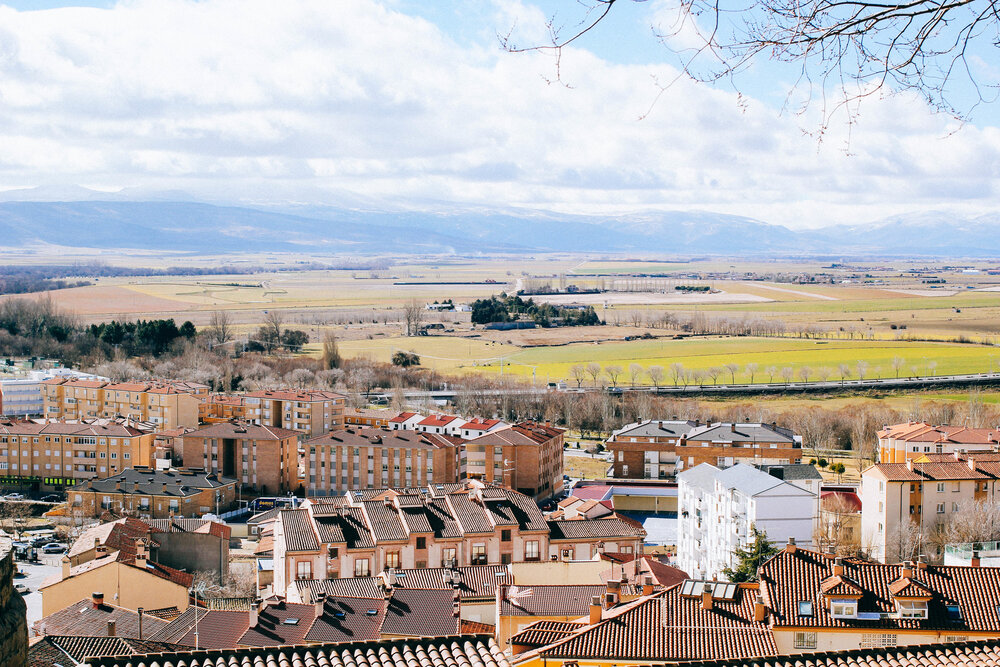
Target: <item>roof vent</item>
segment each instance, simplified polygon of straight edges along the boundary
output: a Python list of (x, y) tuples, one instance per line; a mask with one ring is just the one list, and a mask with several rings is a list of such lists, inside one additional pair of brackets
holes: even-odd
[(370, 616), (374, 616), (378, 613), (376, 609), (369, 609), (366, 611), (366, 615)]

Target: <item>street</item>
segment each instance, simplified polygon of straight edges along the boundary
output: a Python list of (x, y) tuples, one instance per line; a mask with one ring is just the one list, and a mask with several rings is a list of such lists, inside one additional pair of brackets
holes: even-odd
[(59, 573), (61, 567), (60, 560), (62, 555), (44, 556), (44, 559), (38, 563), (30, 563), (22, 561), (16, 561), (17, 568), (25, 576), (16, 576), (14, 580), (15, 585), (22, 584), (28, 588), (29, 592), (23, 595), (27, 606), (27, 620), (29, 631), (33, 623), (42, 618), (42, 606), (41, 595), (38, 591), (39, 586), (47, 579)]

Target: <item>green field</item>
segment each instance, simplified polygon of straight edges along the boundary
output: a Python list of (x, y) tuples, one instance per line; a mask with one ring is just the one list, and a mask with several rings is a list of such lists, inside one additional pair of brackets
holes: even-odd
[[(652, 340), (593, 343), (538, 347), (526, 349), (474, 339), (434, 337), (394, 338), (344, 342), (341, 346), (343, 355), (387, 361), (396, 350), (412, 351), (421, 356), (423, 366), (443, 371), (500, 374), (502, 358), (503, 373), (535, 377), (537, 381), (571, 380), (570, 367), (595, 361), (603, 366), (618, 365), (624, 369), (618, 384), (630, 384), (629, 367), (633, 362), (645, 368), (656, 365), (664, 368), (666, 378), (663, 384), (673, 384), (669, 366), (680, 362), (687, 371), (706, 371), (713, 367), (723, 369), (716, 378), (718, 385), (733, 381), (725, 365), (731, 363), (739, 364), (735, 382), (750, 382), (746, 364), (757, 363), (754, 382), (782, 382), (781, 369), (789, 367), (796, 371), (795, 380), (800, 380), (798, 370), (804, 366), (812, 369), (811, 380), (819, 379), (819, 369), (828, 368), (830, 380), (840, 379), (838, 366), (848, 364), (851, 378), (858, 378), (858, 360), (868, 362), (865, 377), (895, 377), (892, 361), (897, 356), (905, 361), (899, 372), (899, 376), (987, 372), (992, 364), (1000, 363), (1000, 352), (984, 346), (943, 343), (915, 343), (888, 341), (821, 341), (797, 339), (737, 337), (703, 337), (678, 340)], [(775, 368), (774, 377), (768, 377), (767, 368)], [(649, 377), (643, 377), (641, 383), (650, 384)], [(707, 377), (702, 381), (711, 385), (712, 379)]]

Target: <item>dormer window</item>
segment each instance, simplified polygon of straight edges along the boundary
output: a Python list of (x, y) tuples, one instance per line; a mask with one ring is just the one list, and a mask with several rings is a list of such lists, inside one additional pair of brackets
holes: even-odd
[(948, 604), (945, 605), (948, 618), (949, 622), (959, 623), (963, 620), (960, 606), (956, 604)]
[(849, 599), (832, 599), (830, 605), (830, 612), (832, 617), (837, 618), (848, 618), (853, 619), (857, 617), (857, 600)]
[(928, 613), (926, 601), (918, 600), (896, 600), (899, 618), (914, 619), (926, 619)]

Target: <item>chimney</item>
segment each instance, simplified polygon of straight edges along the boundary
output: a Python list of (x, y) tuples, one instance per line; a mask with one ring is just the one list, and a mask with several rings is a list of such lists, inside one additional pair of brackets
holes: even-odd
[(261, 602), (260, 598), (255, 598), (251, 603), (249, 613), (249, 628), (254, 628), (258, 623), (259, 606)]
[(912, 471), (914, 466), (913, 461), (911, 458), (907, 458), (905, 463), (908, 470)]
[(137, 539), (135, 547), (136, 553), (134, 562), (135, 566), (145, 570), (147, 562), (148, 553), (145, 544)]
[(138, 616), (138, 639), (141, 640), (143, 639), (143, 618), (144, 608), (139, 606), (137, 610)]
[(736, 424), (731, 422), (730, 427), (731, 432), (735, 432), (736, 430)]
[(93, 609), (99, 609), (103, 606), (104, 597), (103, 593), (99, 592), (93, 592), (92, 595), (92, 605)]
[(759, 594), (755, 596), (754, 603), (754, 621), (760, 623), (765, 622), (767, 615), (767, 609), (762, 600)]
[(796, 542), (794, 537), (789, 537), (785, 549), (786, 553), (790, 554), (794, 554), (796, 551)]
[(62, 577), (63, 580), (68, 579), (71, 575), (71, 561), (65, 556), (61, 559)]
[(701, 597), (701, 605), (703, 610), (711, 610), (713, 606), (713, 596), (712, 594), (713, 588), (709, 583), (705, 583)]
[(589, 621), (591, 625), (598, 623), (602, 618), (602, 608), (600, 596), (593, 596), (591, 601), (589, 617)]
[(974, 472), (976, 469), (976, 465), (973, 457), (970, 453), (968, 460), (967, 461), (969, 469)]
[(652, 576), (645, 576), (643, 581), (642, 592), (642, 596), (648, 596), (653, 594), (654, 590), (653, 580)]
[(971, 567), (976, 567), (976, 568), (980, 567), (981, 562), (980, 559), (980, 552), (974, 550), (971, 557), (970, 564)]
[(116, 637), (116, 621), (107, 621), (107, 637)]
[(905, 561), (902, 566), (901, 572), (900, 574), (901, 578), (913, 578), (913, 565), (912, 561)]
[(918, 559), (917, 566), (918, 570), (925, 571), (927, 568), (928, 563), (927, 562), (927, 557), (923, 554), (919, 554)]
[(842, 557), (837, 557), (834, 559), (833, 572), (833, 576), (844, 576), (844, 562)]
[(324, 608), (326, 599), (326, 592), (318, 592), (314, 597), (315, 611), (317, 618), (322, 616), (324, 612)]

